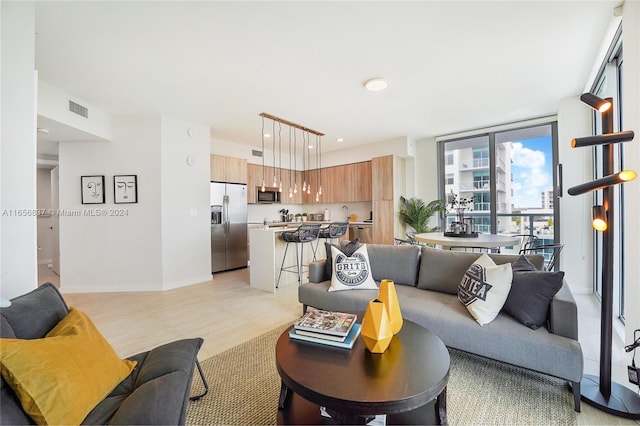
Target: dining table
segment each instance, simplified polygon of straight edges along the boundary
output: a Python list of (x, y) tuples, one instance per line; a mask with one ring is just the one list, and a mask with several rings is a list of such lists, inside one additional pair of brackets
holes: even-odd
[(520, 244), (520, 238), (517, 236), (494, 234), (479, 233), (474, 237), (447, 236), (442, 232), (432, 232), (430, 233), (420, 233), (414, 235), (415, 240), (420, 243), (437, 245), (445, 249), (452, 247), (468, 247), (491, 248), (508, 247)]

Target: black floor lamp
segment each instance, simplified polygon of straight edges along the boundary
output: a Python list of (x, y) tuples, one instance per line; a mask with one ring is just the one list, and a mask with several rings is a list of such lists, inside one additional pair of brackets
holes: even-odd
[(577, 195), (596, 190), (602, 190), (602, 205), (593, 206), (593, 227), (597, 230), (603, 232), (602, 263), (602, 288), (600, 354), (600, 377), (585, 374), (580, 384), (581, 398), (587, 403), (609, 413), (627, 418), (640, 419), (640, 396), (631, 390), (611, 380), (613, 303), (614, 227), (614, 194), (612, 185), (626, 182), (636, 178), (636, 172), (627, 169), (614, 174), (613, 144), (630, 141), (634, 138), (634, 131), (613, 132), (613, 102), (612, 98), (602, 99), (588, 92), (581, 96), (581, 100), (601, 113), (602, 127), (602, 135), (573, 139), (571, 143), (573, 148), (598, 145), (602, 145), (602, 172), (604, 177), (568, 189), (569, 195)]

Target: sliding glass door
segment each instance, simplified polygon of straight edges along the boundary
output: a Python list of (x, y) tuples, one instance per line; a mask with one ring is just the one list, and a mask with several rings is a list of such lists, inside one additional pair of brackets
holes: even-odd
[[(473, 197), (472, 210), (465, 215), (475, 217), (478, 232), (500, 234), (529, 234), (537, 236), (544, 243), (553, 243), (559, 234), (557, 205), (554, 201), (556, 196), (555, 172), (557, 168), (557, 124), (550, 123), (495, 132), (489, 132), (463, 138), (439, 141), (440, 169), (440, 197), (449, 201), (454, 194), (461, 198)], [(449, 212), (441, 226), (447, 230), (455, 219), (454, 212)]]

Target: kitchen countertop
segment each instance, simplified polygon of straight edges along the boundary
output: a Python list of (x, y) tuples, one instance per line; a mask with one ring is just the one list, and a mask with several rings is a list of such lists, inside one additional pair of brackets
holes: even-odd
[[(288, 228), (296, 228), (302, 225), (307, 224), (316, 224), (327, 225), (336, 221), (307, 221), (305, 222), (271, 222), (267, 224), (271, 228), (285, 227)], [(351, 222), (350, 220), (349, 225), (363, 226), (367, 226), (367, 225), (371, 226), (374, 224), (370, 222), (358, 221)]]

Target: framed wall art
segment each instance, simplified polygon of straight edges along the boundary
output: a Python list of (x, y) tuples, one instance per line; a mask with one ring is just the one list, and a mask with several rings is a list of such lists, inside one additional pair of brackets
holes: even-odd
[(114, 203), (118, 204), (133, 203), (138, 203), (137, 184), (137, 175), (114, 175)]
[(105, 193), (104, 189), (105, 183), (105, 179), (104, 175), (95, 175), (93, 176), (81, 176), (81, 200), (82, 204), (105, 204)]

